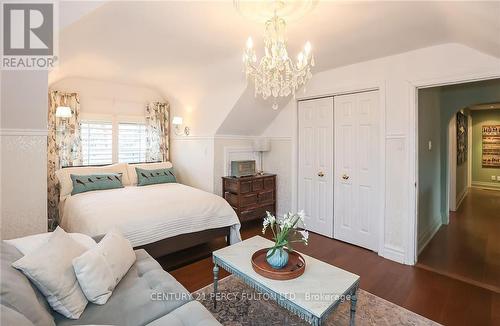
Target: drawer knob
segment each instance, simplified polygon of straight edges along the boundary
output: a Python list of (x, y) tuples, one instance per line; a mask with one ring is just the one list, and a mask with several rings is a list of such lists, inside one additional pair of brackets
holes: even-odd
[(324, 175), (324, 172), (320, 171), (320, 173), (319, 171), (317, 175), (320, 177), (324, 177), (325, 173)]

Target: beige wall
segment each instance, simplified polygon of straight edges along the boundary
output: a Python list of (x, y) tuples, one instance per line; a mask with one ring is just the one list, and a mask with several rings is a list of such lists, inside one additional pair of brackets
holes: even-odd
[(165, 101), (159, 92), (152, 88), (136, 85), (130, 85), (83, 78), (66, 78), (50, 85), (50, 89), (68, 92), (77, 92), (80, 97), (80, 107), (82, 115), (106, 115), (129, 116), (144, 116), (146, 104), (153, 101)]
[(8, 239), (47, 231), (47, 154), (46, 150), (47, 142), (47, 114), (48, 102), (47, 71), (2, 71), (1, 76), (1, 127), (0, 132), (1, 154), (0, 172), (1, 180), (1, 212), (0, 235), (1, 239)]

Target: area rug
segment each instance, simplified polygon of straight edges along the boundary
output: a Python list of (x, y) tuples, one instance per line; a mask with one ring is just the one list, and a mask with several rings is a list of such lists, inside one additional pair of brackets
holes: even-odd
[[(261, 325), (288, 325), (292, 326), (307, 325), (307, 323), (278, 305), (273, 300), (266, 300), (266, 296), (255, 291), (237, 278), (231, 275), (219, 281), (220, 299), (215, 310), (212, 299), (213, 285), (209, 285), (193, 293), (194, 298), (202, 303), (215, 317), (221, 323), (228, 326)], [(365, 325), (440, 325), (432, 321), (363, 290), (359, 288), (356, 318), (356, 326)], [(326, 325), (332, 326), (349, 325), (350, 302), (346, 301), (341, 304), (327, 321)]]

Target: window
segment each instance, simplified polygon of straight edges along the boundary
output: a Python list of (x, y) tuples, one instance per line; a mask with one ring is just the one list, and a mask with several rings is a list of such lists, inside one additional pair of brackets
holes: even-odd
[(121, 162), (129, 163), (146, 162), (146, 128), (145, 124), (135, 123), (119, 123), (118, 130), (118, 161)]
[(94, 165), (111, 164), (113, 160), (113, 152), (112, 148), (113, 138), (113, 127), (112, 122), (92, 121), (81, 121), (82, 158), (83, 165)]

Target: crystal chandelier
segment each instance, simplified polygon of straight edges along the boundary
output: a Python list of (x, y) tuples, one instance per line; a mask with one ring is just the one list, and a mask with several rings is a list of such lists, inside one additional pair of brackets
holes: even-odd
[(245, 51), (243, 58), (247, 80), (253, 79), (255, 86), (255, 97), (260, 93), (265, 100), (271, 96), (274, 98), (273, 108), (275, 111), (278, 107), (277, 101), (278, 97), (286, 97), (291, 94), (295, 97), (296, 90), (307, 82), (312, 77), (311, 68), (315, 65), (310, 43), (306, 42), (303, 51), (298, 54), (296, 62), (293, 62), (288, 55), (285, 35), (286, 29), (286, 23), (284, 19), (277, 16), (275, 11), (274, 16), (265, 23), (264, 50), (264, 55), (258, 64), (256, 53), (253, 47), (253, 42), (251, 37), (248, 38)]

